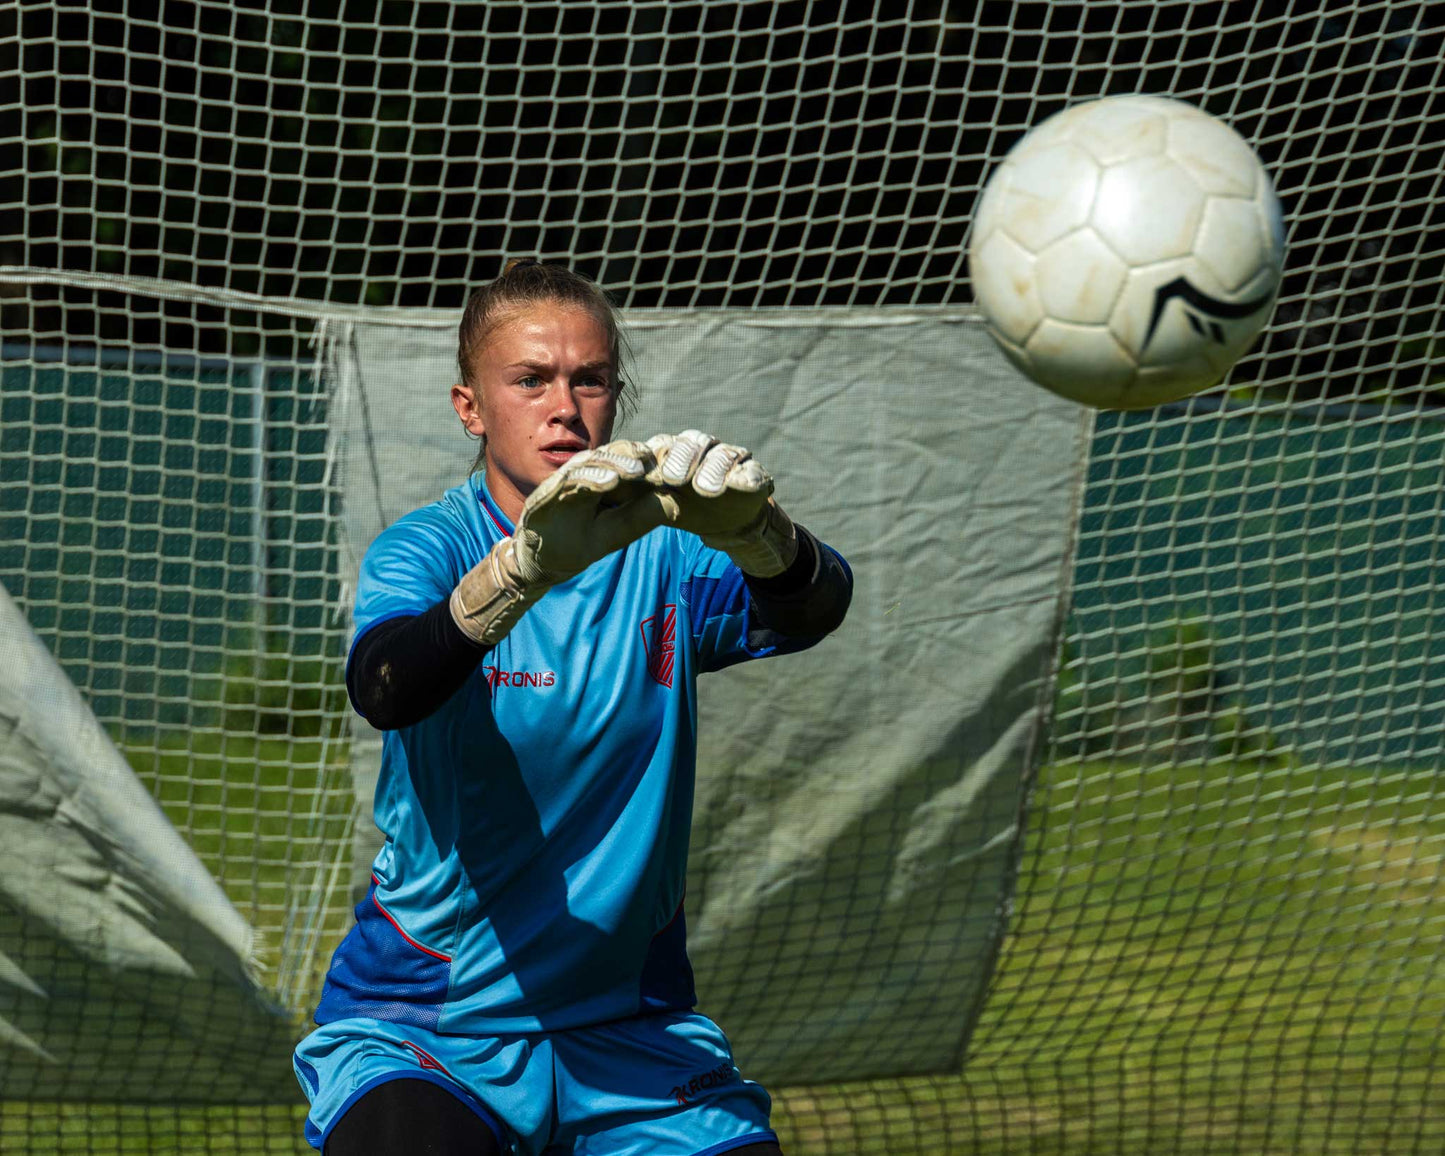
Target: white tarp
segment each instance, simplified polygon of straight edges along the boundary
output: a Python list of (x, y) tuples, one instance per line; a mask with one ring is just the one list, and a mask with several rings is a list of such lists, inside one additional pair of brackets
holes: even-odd
[[(848, 623), (812, 652), (708, 675), (700, 686), (699, 786), (687, 899), (690, 945), (703, 1009), (728, 1030), (746, 1073), (778, 1085), (955, 1069), (990, 975), (1010, 898), (1024, 792), (1038, 755), (1089, 428), (1080, 409), (1022, 381), (980, 330), (956, 313), (835, 311), (642, 313), (628, 317), (641, 407), (619, 436), (695, 427), (748, 446), (775, 475), (780, 503), (850, 560), (857, 582)], [(356, 559), (386, 524), (462, 479), (474, 453), (447, 402), (455, 371), (455, 328), (426, 324), (359, 324), (332, 345), (344, 417), (343, 464), (347, 537)], [(357, 788), (369, 801), (378, 743), (357, 720)]]
[(0, 844), (6, 857), (0, 875), (0, 1086), (9, 1097), (163, 1100), (203, 1098), (235, 1102), (275, 1096), (289, 1075), (284, 1058), (291, 1025), (264, 998), (252, 973), (252, 930), (164, 815), (9, 595), (0, 586)]

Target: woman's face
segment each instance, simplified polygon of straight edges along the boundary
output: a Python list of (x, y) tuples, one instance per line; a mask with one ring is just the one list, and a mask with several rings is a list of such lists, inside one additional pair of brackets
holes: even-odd
[(471, 383), (454, 385), (450, 394), (454, 408), (470, 434), (486, 437), (485, 458), (489, 490), (505, 514), (515, 521), (527, 497), (542, 480), (580, 451), (602, 445), (610, 439), (618, 401), (611, 347), (605, 327), (586, 309), (554, 303), (518, 307), (496, 327), (472, 364)]

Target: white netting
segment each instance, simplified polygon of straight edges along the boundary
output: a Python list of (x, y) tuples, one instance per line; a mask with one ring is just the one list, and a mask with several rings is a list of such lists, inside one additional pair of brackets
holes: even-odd
[(186, 309), (193, 338), (156, 351), (138, 343), (95, 346), (72, 335), (107, 319), (143, 325), (146, 306), (120, 294), (37, 286), (7, 303), (13, 317), (28, 316), (27, 344), (6, 344), (0, 375), (0, 580), (197, 853), (260, 934), (259, 954), (275, 994), (297, 1008), (311, 995), (325, 905), (337, 888), (338, 841), (348, 817), (350, 798), (342, 731), (346, 697), (337, 684), (347, 628), (338, 600), (337, 490), (327, 400), (315, 363), (305, 352), (306, 325), (270, 318), (266, 324), (301, 350), (294, 358), (246, 361), (200, 355), (208, 331), (259, 336), (257, 323), (202, 304)]
[(1419, 281), (1440, 263), (1438, 219), (1440, 26), (1428, 5), (1393, 3), (1251, 7), (1214, 3), (1105, 4), (633, 3), (314, 2), (283, 5), (187, 3), (70, 8), (26, 4), (0, 13), (9, 64), (0, 70), (0, 103), (15, 119), (0, 146), (0, 264), (90, 271), (334, 302), (454, 307), (509, 254), (571, 259), (634, 306), (968, 303), (962, 256), (972, 201), (987, 166), (1027, 127), (1073, 101), (1109, 92), (1150, 91), (1187, 98), (1228, 119), (1259, 147), (1291, 212), (1293, 253), (1274, 348), (1324, 351), (1328, 323), (1349, 326), (1330, 363), (1337, 370), (1439, 298)]
[[(0, 577), (197, 853), (262, 936), (269, 985), (289, 1008), (305, 1007), (346, 910), (349, 798), (336, 511), (346, 493), (328, 469), (332, 414), (311, 344), (319, 320), (421, 306), (453, 315), (469, 290), (520, 254), (572, 262), (633, 308), (940, 306), (965, 318), (972, 297), (963, 256), (974, 197), (988, 169), (1031, 124), (1095, 95), (1145, 91), (1187, 99), (1228, 120), (1261, 151), (1286, 208), (1291, 248), (1277, 313), (1259, 347), (1211, 404), (1099, 424), (1080, 531), (1074, 614), (1061, 663), (1052, 764), (1041, 771), (1013, 942), (975, 1038), (979, 1063), (968, 1074), (781, 1094), (779, 1120), (793, 1152), (1037, 1150), (1431, 1152), (1445, 1135), (1438, 1057), (1427, 1036), (1442, 1012), (1439, 763), (1438, 463), (1445, 291), (1445, 7), (1416, 3), (812, 2), (97, 1), (0, 6)], [(149, 1151), (288, 1149), (298, 1128), (291, 1109), (263, 1117), (98, 1110), (83, 1119), (29, 1100), (0, 1109), (0, 1145), (54, 1150), (134, 1136)], [(907, 363), (880, 375), (907, 406)]]

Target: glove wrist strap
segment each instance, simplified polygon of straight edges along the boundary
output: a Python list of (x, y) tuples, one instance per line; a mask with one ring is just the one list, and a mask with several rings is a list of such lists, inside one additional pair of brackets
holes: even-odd
[(516, 540), (509, 538), (497, 544), (479, 564), (466, 574), (453, 590), (449, 600), (449, 608), (454, 621), (462, 632), (482, 646), (494, 646), (506, 636), (529, 607), (541, 598), (550, 587), (550, 583), (538, 580), (529, 581), (522, 576), (527, 568), (519, 558)]

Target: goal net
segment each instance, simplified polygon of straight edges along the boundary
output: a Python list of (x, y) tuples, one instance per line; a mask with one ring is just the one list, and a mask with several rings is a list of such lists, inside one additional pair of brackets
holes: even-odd
[[(514, 255), (565, 261), (604, 284), (625, 308), (646, 367), (638, 422), (708, 419), (750, 431), (814, 528), (861, 562), (851, 622), (810, 677), (839, 679), (831, 707), (779, 682), (703, 687), (730, 711), (776, 692), (788, 725), (785, 765), (756, 766), (722, 743), (704, 748), (692, 897), (712, 912), (699, 933), (701, 995), (775, 1091), (775, 1121), (788, 1152), (1437, 1152), (1445, 1140), (1445, 1077), (1435, 1037), (1445, 1003), (1442, 534), (1445, 16), (1424, 4), (665, 2), (106, 2), (0, 8), (0, 831), (38, 856), (0, 881), (0, 1149), (22, 1151), (305, 1151), (287, 1049), (302, 1032), (367, 852), (374, 737), (352, 719), (342, 683), (356, 550), (470, 456), (420, 409), (395, 407), (429, 380), (444, 398), (448, 335), (467, 293)], [(1274, 321), (1221, 390), (1143, 415), (1085, 417), (1018, 378), (989, 348), (972, 307), (965, 252), (972, 206), (986, 172), (1032, 123), (1083, 99), (1132, 91), (1177, 96), (1229, 121), (1260, 151), (1284, 203), (1291, 245)], [(853, 509), (816, 474), (818, 446), (853, 452), (876, 472)], [(864, 531), (926, 538), (922, 564), (900, 580)], [(949, 454), (962, 454), (968, 483), (941, 487)], [(408, 456), (434, 464), (437, 477), (381, 467)], [(734, 880), (723, 869), (741, 847), (760, 848)]]

